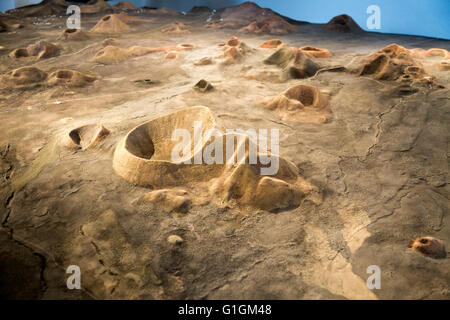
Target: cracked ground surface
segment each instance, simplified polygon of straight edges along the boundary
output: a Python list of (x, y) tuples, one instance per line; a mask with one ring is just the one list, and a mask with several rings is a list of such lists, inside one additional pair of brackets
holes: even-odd
[[(31, 17), (24, 20), (25, 29), (0, 34), (1, 44), (9, 50), (1, 52), (0, 74), (25, 65), (33, 65), (49, 72), (62, 67), (98, 74), (98, 80), (84, 88), (57, 90), (44, 87), (3, 92), (0, 97), (0, 216), (2, 223), (0, 234), (0, 295), (7, 298), (124, 299), (316, 299), (450, 299), (450, 259), (433, 259), (422, 256), (408, 249), (408, 242), (418, 236), (434, 236), (450, 244), (448, 166), (449, 72), (429, 69), (445, 88), (420, 90), (410, 95), (399, 95), (394, 82), (378, 81), (345, 72), (331, 72), (335, 66), (346, 66), (354, 60), (395, 42), (408, 48), (450, 48), (448, 41), (417, 37), (374, 34), (346, 35), (325, 33), (320, 25), (296, 25), (295, 33), (278, 37), (286, 44), (297, 47), (311, 45), (332, 50), (333, 57), (317, 60), (325, 70), (310, 78), (282, 81), (277, 77), (259, 81), (244, 76), (268, 72), (262, 61), (274, 51), (259, 48), (235, 65), (225, 66), (218, 61), (209, 66), (195, 66), (194, 62), (204, 57), (215, 57), (223, 53), (218, 45), (235, 35), (253, 49), (273, 36), (242, 34), (232, 29), (205, 29), (203, 15), (178, 17), (192, 32), (188, 37), (161, 33), (161, 28), (174, 22), (174, 18), (139, 14), (144, 21), (134, 27), (134, 32), (114, 35), (126, 47), (137, 45), (154, 47), (190, 43), (196, 46), (194, 50), (180, 52), (177, 59), (165, 60), (164, 53), (154, 53), (110, 65), (102, 65), (90, 61), (108, 36), (92, 35), (85, 41), (64, 43), (61, 56), (40, 61), (10, 60), (8, 52), (41, 39), (55, 42), (65, 23), (65, 18), (49, 18), (50, 25), (31, 25)], [(131, 185), (115, 174), (112, 168), (112, 157), (117, 142), (134, 126), (167, 113), (196, 105), (206, 105), (224, 128), (278, 128), (280, 132), (280, 155), (296, 163), (302, 176), (323, 190), (323, 203), (319, 205), (307, 202), (296, 208), (273, 213), (264, 211), (242, 212), (237, 208), (220, 208), (213, 204), (191, 207), (187, 213), (169, 212), (138, 202), (150, 189)], [(262, 107), (258, 101), (277, 95), (296, 84), (313, 85), (330, 93), (331, 120), (325, 124), (284, 122), (273, 112)], [(56, 139), (81, 125), (100, 122), (112, 133), (94, 148), (75, 152), (61, 148)], [(82, 291), (67, 290), (65, 269), (72, 264), (79, 265), (82, 273)], [(366, 268), (377, 264), (382, 271), (381, 289), (372, 291), (366, 287)], [(205, 94), (191, 89), (202, 78), (214, 84), (214, 90)], [(88, 31), (103, 15), (84, 17), (82, 27)], [(180, 246), (166, 242), (169, 235), (179, 235), (184, 241)], [(153, 84), (145, 86), (134, 81), (151, 78)]]

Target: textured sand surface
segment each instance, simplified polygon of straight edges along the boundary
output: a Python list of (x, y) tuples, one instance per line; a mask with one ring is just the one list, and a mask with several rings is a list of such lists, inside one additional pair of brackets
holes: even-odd
[[(85, 34), (73, 40), (64, 35), (66, 17), (21, 17), (22, 28), (0, 33), (0, 147), (0, 296), (9, 298), (232, 299), (449, 299), (450, 266), (448, 253), (443, 259), (438, 241), (439, 259), (412, 250), (421, 245), (417, 237), (433, 237), (450, 246), (448, 163), (449, 94), (448, 41), (417, 37), (352, 32), (353, 24), (344, 31), (322, 25), (289, 22), (288, 31), (269, 34), (257, 25), (245, 29), (237, 17), (232, 24), (220, 23), (205, 9), (183, 15), (163, 10), (133, 10), (126, 13), (135, 20), (101, 19), (113, 11), (82, 15), (82, 29)], [(115, 149), (134, 128), (174, 112), (194, 106), (206, 106), (220, 129), (280, 129), (280, 156), (298, 168), (297, 175), (320, 191), (320, 200), (306, 198), (274, 211), (212, 200), (223, 194), (205, 195), (198, 184), (190, 183), (153, 189), (131, 184), (112, 169)], [(38, 59), (35, 55), (13, 59), (8, 54), (18, 48), (24, 48), (43, 40), (60, 47), (59, 55)], [(65, 290), (68, 265), (80, 265), (83, 291)], [(378, 264), (382, 273), (381, 290), (368, 290), (366, 268)], [(193, 89), (202, 78), (213, 86), (210, 90)], [(394, 42), (404, 48), (392, 51), (379, 52)], [(248, 173), (234, 177), (236, 185), (244, 185)], [(246, 199), (257, 197), (250, 189), (246, 189)]]

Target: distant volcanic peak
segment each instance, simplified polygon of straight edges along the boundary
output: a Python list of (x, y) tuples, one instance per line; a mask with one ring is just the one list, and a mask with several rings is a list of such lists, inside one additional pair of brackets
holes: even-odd
[(233, 7), (235, 8), (248, 9), (246, 8), (257, 9), (261, 9), (261, 7), (255, 3), (251, 1), (247, 1), (239, 5)]
[(162, 7), (162, 8), (156, 10), (152, 10), (152, 13), (163, 15), (172, 16), (177, 16), (181, 15), (181, 13), (177, 11), (170, 9), (166, 7)]
[(193, 6), (188, 12), (188, 14), (210, 14), (212, 11), (213, 10), (206, 6)]
[(267, 16), (259, 18), (240, 30), (241, 32), (261, 34), (260, 33), (279, 35), (282, 34), (286, 34), (294, 31), (294, 27), (282, 18), (282, 17), (275, 15)]
[(341, 14), (343, 15), (336, 16), (334, 17), (325, 25), (326, 29), (333, 31), (342, 32), (362, 32), (363, 30), (351, 17), (345, 14)]
[(233, 13), (239, 13), (245, 15), (257, 15), (261, 16), (272, 15), (278, 15), (272, 10), (267, 8), (263, 8), (256, 4), (256, 3), (249, 1), (248, 1), (239, 5), (226, 8), (225, 10), (226, 12), (228, 8), (228, 12)]
[(62, 0), (45, 0), (38, 4), (31, 5), (15, 9), (13, 10), (16, 14), (29, 17), (36, 16), (46, 16), (58, 14), (64, 14), (69, 4)]
[(235, 26), (235, 27), (248, 25), (249, 21), (253, 21), (262, 18), (272, 16), (279, 16), (270, 9), (264, 9), (252, 2), (247, 2), (236, 6), (228, 7), (224, 9), (220, 13), (220, 18), (222, 19), (226, 26)]

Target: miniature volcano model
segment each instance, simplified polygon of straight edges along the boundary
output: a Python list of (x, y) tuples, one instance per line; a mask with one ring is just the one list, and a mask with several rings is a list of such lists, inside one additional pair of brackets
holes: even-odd
[[(81, 29), (67, 28), (67, 6), (77, 1), (48, 1), (0, 14), (0, 299), (166, 299), (259, 300), (288, 299), (449, 299), (448, 247), (450, 243), (448, 157), (450, 94), (450, 42), (446, 40), (363, 31), (349, 15), (340, 15), (323, 24), (295, 21), (250, 2), (215, 10), (201, 6), (182, 13), (172, 9), (136, 7), (144, 1), (85, 1), (81, 5)], [(81, 271), (81, 290), (70, 290), (67, 285), (71, 267)], [(370, 289), (369, 270), (381, 269), (381, 289)]]

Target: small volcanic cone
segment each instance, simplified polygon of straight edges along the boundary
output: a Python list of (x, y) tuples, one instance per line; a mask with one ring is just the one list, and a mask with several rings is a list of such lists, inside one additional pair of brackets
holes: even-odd
[(89, 38), (87, 34), (81, 30), (79, 29), (65, 29), (61, 35), (58, 39), (60, 40), (73, 41), (83, 41), (88, 39)]
[[(222, 157), (218, 155), (218, 162), (207, 165), (203, 164), (192, 164), (194, 158), (200, 154), (211, 153), (211, 140), (207, 139), (200, 143), (193, 143), (182, 151), (181, 160), (173, 160), (173, 148), (178, 144), (169, 138), (175, 129), (186, 129), (192, 136), (194, 129), (193, 120), (202, 121), (203, 126), (200, 134), (206, 134), (215, 128), (215, 120), (207, 107), (198, 106), (181, 110), (155, 119), (145, 123), (131, 130), (117, 146), (114, 153), (113, 166), (116, 173), (132, 184), (144, 186), (150, 186), (154, 189), (172, 190), (176, 189), (189, 190), (195, 190), (195, 199), (210, 199), (220, 204), (243, 206), (250, 209), (257, 208), (270, 211), (299, 206), (306, 198), (316, 203), (321, 203), (321, 195), (320, 190), (299, 176), (298, 169), (295, 164), (276, 155), (271, 154), (279, 163), (277, 173), (268, 177), (261, 172), (262, 163), (250, 164), (248, 151), (244, 155), (244, 160), (241, 164), (232, 165), (226, 164), (226, 142), (228, 133), (214, 136), (214, 140), (223, 140), (220, 145)], [(259, 146), (248, 136), (231, 134), (233, 138), (237, 138), (238, 142), (232, 145), (233, 157), (237, 156), (237, 152), (244, 146)], [(153, 201), (156, 195), (161, 201), (167, 200), (169, 207), (173, 207), (171, 201), (182, 204), (185, 199), (174, 197), (167, 197), (168, 190), (150, 196)], [(183, 198), (189, 198), (182, 192)], [(216, 155), (216, 148), (212, 151)], [(191, 151), (185, 154), (187, 150)], [(178, 162), (187, 162), (191, 164)]]
[(237, 37), (233, 36), (225, 43), (223, 50), (224, 50), (224, 54), (221, 56), (226, 59), (224, 60), (224, 64), (233, 64), (239, 62), (247, 53), (251, 51), (251, 48), (247, 46), (244, 42), (240, 41)]
[(13, 89), (18, 88), (31, 88), (42, 84), (47, 78), (47, 73), (35, 67), (23, 67), (11, 71), (7, 73), (0, 78), (0, 82), (7, 88)]
[(16, 48), (18, 49), (14, 49), (9, 55), (9, 57), (13, 59), (17, 59), (27, 57), (29, 57), (29, 54), (26, 48)]
[(360, 76), (367, 75), (372, 75), (375, 79), (382, 80), (396, 80), (403, 83), (416, 84), (432, 84), (434, 79), (432, 75), (426, 73), (421, 63), (414, 58), (410, 51), (403, 47), (396, 44), (391, 44), (386, 47), (366, 57), (362, 58), (353, 70)]
[(283, 45), (283, 43), (282, 41), (278, 39), (273, 39), (275, 40), (269, 40), (260, 45), (259, 49), (260, 48), (265, 48), (263, 49), (272, 48), (277, 48), (282, 45)]
[(0, 20), (0, 32), (11, 31), (13, 31), (17, 29), (22, 27), (22, 25), (18, 24), (8, 24)]
[(103, 17), (90, 31), (92, 33), (104, 33), (108, 34), (121, 33), (127, 31), (128, 31), (132, 28), (129, 26), (120, 19), (117, 15), (111, 14)]
[(311, 46), (303, 46), (305, 47), (301, 47), (300, 50), (312, 58), (325, 58), (330, 57), (333, 55), (332, 54), (329, 50), (315, 47)]
[(45, 41), (39, 41), (34, 44), (30, 45), (26, 48), (20, 48), (16, 49), (9, 54), (10, 57), (14, 59), (25, 57), (33, 56), (38, 59), (44, 59), (57, 56), (60, 54), (60, 48), (52, 43)]
[(80, 149), (84, 150), (89, 149), (96, 145), (99, 142), (109, 135), (110, 131), (102, 125), (96, 124), (90, 124), (92, 125), (87, 125), (74, 129), (69, 132), (68, 136), (64, 137), (62, 143), (66, 148), (73, 149)]
[(319, 91), (319, 89), (313, 86), (305, 85), (297, 85), (290, 88), (277, 97), (263, 101), (263, 105), (267, 108), (274, 111), (285, 121), (303, 122), (316, 123), (325, 123), (331, 113), (327, 96)]
[(64, 70), (58, 70), (50, 74), (47, 81), (47, 85), (60, 85), (68, 87), (82, 87), (95, 80), (97, 77), (89, 75), (76, 71), (63, 69)]
[(305, 54), (299, 49), (290, 47), (281, 47), (264, 61), (265, 64), (276, 65), (281, 68), (286, 72), (288, 77), (297, 79), (306, 78), (312, 76), (319, 70), (319, 66), (313, 61)]
[(102, 49), (97, 52), (93, 59), (94, 62), (105, 64), (110, 64), (117, 63), (124, 60), (128, 59), (130, 56), (128, 50), (126, 49), (121, 48), (113, 46), (106, 46), (106, 47)]
[(354, 32), (358, 33), (363, 31), (357, 23), (349, 16), (345, 14), (344, 14), (332, 18), (325, 26), (326, 29), (332, 31), (349, 33), (347, 32)]
[(441, 259), (446, 257), (446, 251), (444, 242), (440, 240), (429, 236), (424, 237), (419, 237), (415, 239), (410, 242), (408, 247), (416, 252), (428, 257), (437, 259)]

